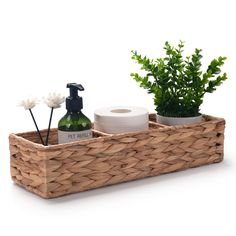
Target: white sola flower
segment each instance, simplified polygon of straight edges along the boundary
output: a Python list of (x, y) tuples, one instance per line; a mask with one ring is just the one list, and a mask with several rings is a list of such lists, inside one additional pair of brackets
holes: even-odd
[(25, 110), (29, 110), (35, 107), (38, 103), (38, 99), (36, 98), (29, 98), (24, 100), (23, 100), (19, 102), (19, 106), (22, 106)]
[(56, 93), (51, 93), (44, 99), (45, 103), (49, 106), (47, 107), (54, 108), (60, 108), (62, 103), (63, 103), (65, 99), (64, 96), (60, 95), (62, 94)]
[(38, 99), (36, 98), (27, 98), (27, 99), (20, 101), (18, 105), (24, 107), (24, 109), (29, 111), (30, 113), (36, 128), (37, 132), (42, 144), (44, 145), (44, 142), (41, 134), (35, 119), (33, 114), (32, 109), (33, 108), (38, 104)]
[(65, 99), (61, 94), (57, 93), (50, 93), (44, 100), (47, 105), (51, 108), (51, 112), (50, 115), (48, 129), (45, 143), (46, 147), (48, 144), (50, 132), (51, 122), (52, 120), (53, 110), (57, 108), (61, 107), (61, 105), (64, 101)]

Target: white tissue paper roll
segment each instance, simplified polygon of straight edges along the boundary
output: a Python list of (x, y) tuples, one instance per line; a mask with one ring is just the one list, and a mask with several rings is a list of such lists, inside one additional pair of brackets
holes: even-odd
[(94, 129), (105, 133), (114, 134), (125, 133), (130, 132), (143, 131), (148, 130), (149, 124), (148, 110), (145, 110), (147, 109), (140, 107), (121, 106), (117, 107), (108, 107), (97, 109), (94, 113)]

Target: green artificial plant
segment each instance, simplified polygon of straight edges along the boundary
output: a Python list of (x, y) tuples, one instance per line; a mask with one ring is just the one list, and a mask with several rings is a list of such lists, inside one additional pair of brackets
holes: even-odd
[(154, 94), (154, 103), (156, 107), (156, 110), (159, 115), (173, 117), (192, 117), (200, 115), (200, 106), (203, 102), (203, 98), (206, 93), (212, 93), (223, 81), (227, 79), (227, 73), (222, 74), (220, 69), (227, 57), (220, 57), (211, 61), (205, 73), (202, 72), (201, 67), (202, 49), (195, 49), (195, 51), (192, 55), (185, 58), (183, 56), (184, 43), (181, 41), (176, 48), (170, 45), (170, 43), (166, 42), (164, 47), (166, 55), (164, 58), (150, 59), (145, 56), (144, 57), (137, 53), (137, 51), (131, 51), (132, 55), (132, 59), (142, 66), (140, 68), (146, 72), (144, 76), (142, 76), (137, 73), (132, 73), (131, 76), (145, 89), (150, 93)]

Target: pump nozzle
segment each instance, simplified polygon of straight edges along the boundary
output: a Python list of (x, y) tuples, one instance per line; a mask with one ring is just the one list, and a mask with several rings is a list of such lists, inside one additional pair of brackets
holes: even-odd
[(66, 98), (66, 109), (69, 111), (73, 112), (77, 112), (81, 110), (83, 108), (82, 97), (78, 96), (78, 90), (81, 91), (85, 90), (81, 84), (73, 83), (68, 83), (66, 87), (70, 89), (70, 96)]
[(78, 92), (78, 90), (80, 91), (84, 91), (84, 89), (82, 85), (80, 84), (72, 83), (68, 83), (67, 86), (68, 89), (69, 87), (70, 91), (70, 95), (71, 97), (78, 96), (77, 90)]

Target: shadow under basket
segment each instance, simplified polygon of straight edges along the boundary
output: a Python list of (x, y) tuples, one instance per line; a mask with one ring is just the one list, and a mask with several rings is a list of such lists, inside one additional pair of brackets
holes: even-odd
[[(223, 160), (225, 119), (205, 115), (202, 122), (196, 124), (180, 126), (167, 126), (161, 125), (155, 122), (155, 114), (150, 114), (149, 130), (147, 131), (128, 133), (113, 135), (103, 133), (93, 130), (93, 138), (66, 144), (57, 144), (57, 129), (52, 129), (50, 133), (49, 147), (41, 145), (36, 132), (31, 132), (16, 134), (10, 134), (9, 139), (10, 146), (11, 174), (13, 181), (30, 191), (44, 198), (52, 198), (100, 187), (128, 181), (182, 170), (190, 168), (219, 162)], [(45, 138), (47, 130), (43, 130), (41, 135)]]

